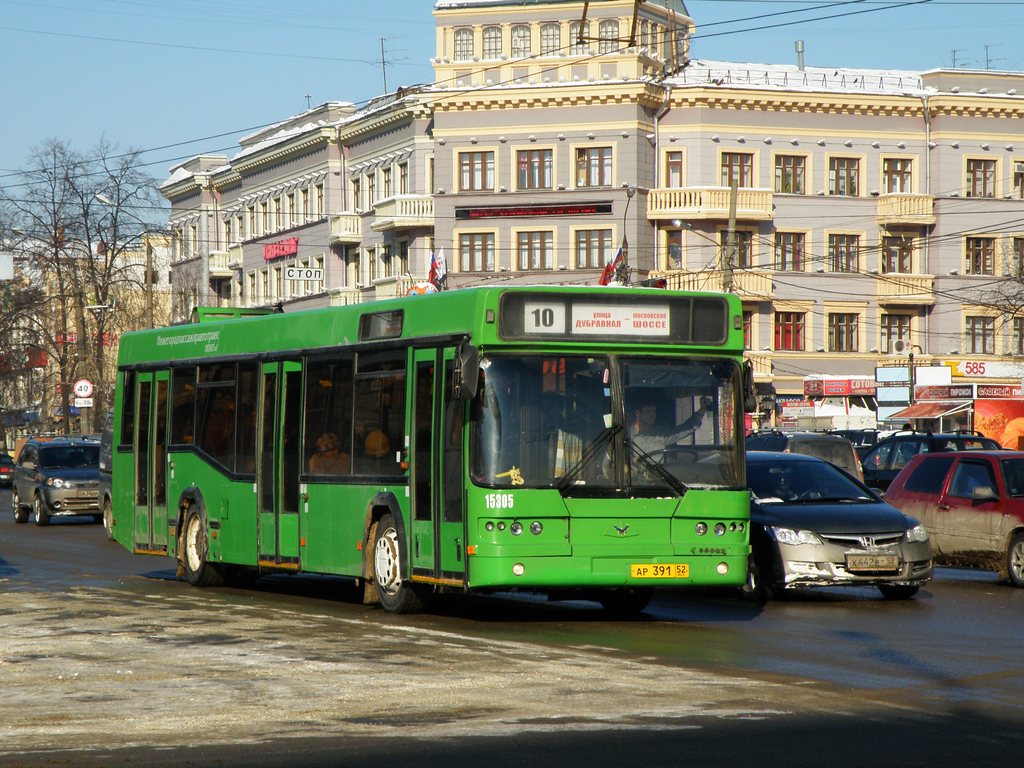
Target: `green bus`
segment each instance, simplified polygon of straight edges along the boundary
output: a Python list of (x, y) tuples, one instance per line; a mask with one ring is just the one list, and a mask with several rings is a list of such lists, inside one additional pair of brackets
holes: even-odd
[(436, 592), (537, 591), (554, 598), (594, 599), (611, 611), (643, 611), (655, 586), (743, 585), (747, 574), (749, 502), (744, 469), (744, 411), (753, 408), (753, 376), (743, 364), (742, 305), (731, 295), (608, 287), (505, 286), (476, 288), (292, 313), (198, 310), (193, 323), (127, 334), (120, 341), (112, 439), (112, 481), (103, 512), (109, 535), (132, 552), (175, 557), (179, 574), (198, 587), (270, 573), (332, 574), (356, 579), (366, 601), (396, 613), (421, 610)]

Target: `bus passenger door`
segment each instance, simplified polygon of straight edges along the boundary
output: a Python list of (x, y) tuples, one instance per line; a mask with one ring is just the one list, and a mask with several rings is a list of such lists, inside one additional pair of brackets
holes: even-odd
[(462, 508), (462, 419), (456, 416), (465, 412), (465, 403), (451, 397), (450, 382), (454, 349), (441, 350), (417, 350), (413, 352), (413, 393), (411, 415), (410, 473), (412, 574), (413, 580), (461, 587), (465, 582), (465, 532)]
[(298, 529), (300, 448), (299, 433), (301, 398), (301, 365), (297, 361), (263, 363), (261, 373), (258, 453), (260, 458), (257, 474), (257, 493), (259, 501), (259, 563), (266, 566), (299, 568), (299, 533)]
[(136, 551), (166, 552), (168, 541), (168, 526), (166, 489), (169, 373), (165, 370), (153, 373), (141, 373), (137, 375), (136, 394), (134, 517), (134, 543)]

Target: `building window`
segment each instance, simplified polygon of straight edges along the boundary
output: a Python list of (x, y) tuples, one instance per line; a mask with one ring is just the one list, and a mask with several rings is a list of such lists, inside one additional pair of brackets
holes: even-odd
[(666, 232), (668, 259), (667, 268), (680, 268), (682, 264), (683, 251), (682, 244), (682, 230), (670, 230)]
[(740, 188), (749, 188), (753, 186), (753, 175), (752, 171), (753, 155), (749, 153), (723, 152), (721, 158), (721, 184), (725, 187), (730, 187), (734, 184)]
[(271, 223), (269, 207), (267, 201), (260, 201), (260, 212), (261, 234), (271, 232)]
[(966, 354), (994, 354), (995, 346), (995, 319), (991, 317), (977, 316), (967, 316), (966, 321)]
[(589, 147), (577, 149), (576, 153), (577, 187), (593, 187), (612, 186), (612, 147)]
[(965, 248), (965, 273), (979, 275), (994, 275), (995, 248), (995, 239), (988, 237), (967, 237)]
[(325, 191), (323, 183), (315, 184), (315, 206), (316, 204), (315, 214), (317, 219), (323, 219), (325, 212)]
[(363, 209), (362, 192), (362, 188), (360, 179), (356, 178), (351, 180), (353, 210), (359, 210)]
[(474, 54), (473, 49), (473, 29), (456, 29), (454, 38), (455, 46), (454, 57), (456, 61), (464, 61), (471, 60)]
[(398, 165), (399, 175), (398, 194), (407, 194), (409, 191), (409, 165), (406, 161)]
[(553, 231), (536, 231), (534, 232), (520, 232), (517, 237), (519, 260), (519, 269), (524, 271), (531, 270), (550, 270), (554, 268), (553, 261)]
[(382, 197), (385, 199), (392, 197), (393, 193), (392, 182), (392, 170), (390, 167), (382, 168), (381, 175), (382, 173)]
[(805, 194), (805, 170), (806, 158), (802, 156), (778, 155), (775, 160), (775, 193)]
[(232, 239), (233, 232), (232, 229), (232, 222), (231, 218), (226, 218), (223, 222), (225, 245), (226, 246), (233, 242)]
[(775, 254), (775, 269), (781, 271), (804, 271), (804, 241), (805, 237), (803, 233), (776, 232), (774, 248)]
[(590, 26), (588, 21), (583, 25), (581, 31), (581, 23), (577, 21), (570, 22), (569, 31), (570, 36), (569, 45), (569, 51), (570, 55), (586, 55), (589, 51)]
[(525, 25), (517, 25), (512, 28), (511, 33), (511, 55), (515, 58), (528, 57), (531, 53), (531, 32), (529, 26)]
[(519, 190), (552, 189), (552, 169), (553, 153), (551, 149), (546, 150), (522, 150), (517, 152), (518, 181)]
[(895, 352), (894, 344), (897, 340), (901, 340), (909, 344), (911, 333), (911, 315), (899, 315), (883, 314), (880, 321), (881, 341), (883, 352), (890, 355)]
[(1018, 161), (1013, 163), (1013, 174), (1012, 178), (1013, 190), (1013, 194), (1019, 198), (1024, 198), (1024, 162)]
[(398, 261), (397, 265), (398, 273), (402, 275), (409, 275), (409, 243), (406, 239), (398, 242)]
[(753, 311), (749, 310), (744, 310), (742, 314), (744, 348), (748, 350), (753, 349), (753, 336), (752, 332), (753, 320)]
[(966, 195), (970, 197), (995, 197), (996, 193), (995, 185), (996, 171), (996, 161), (987, 159), (967, 159)]
[(300, 192), (300, 213), (303, 223), (309, 221), (310, 210), (309, 201), (309, 189), (302, 189)]
[[(748, 230), (735, 230), (735, 255), (732, 266), (736, 268), (748, 269), (753, 267), (753, 232)], [(728, 231), (722, 231), (720, 234), (720, 241), (722, 252), (728, 256)]]
[(483, 28), (483, 59), (496, 59), (500, 57), (502, 51), (501, 28), (497, 26), (491, 26)]
[(855, 158), (834, 157), (829, 159), (829, 194), (839, 196), (858, 196), (859, 168), (859, 159)]
[(775, 337), (775, 349), (786, 351), (803, 351), (805, 347), (804, 330), (805, 314), (796, 312), (776, 312), (774, 333)]
[(257, 217), (255, 205), (247, 207), (247, 238), (251, 238), (257, 236)]
[(387, 278), (393, 276), (392, 251), (391, 245), (382, 245), (378, 252), (380, 260), (380, 269), (379, 273), (381, 277)]
[(828, 271), (833, 272), (844, 272), (851, 273), (859, 271), (859, 236), (847, 234), (830, 234), (828, 238)]
[(893, 235), (882, 237), (882, 272), (887, 273), (912, 273), (913, 237), (908, 235)]
[(365, 176), (365, 186), (367, 198), (367, 207), (372, 209), (375, 205), (377, 200), (376, 185), (376, 171), (372, 171)]
[(886, 158), (883, 162), (883, 182), (885, 194), (907, 194), (912, 192), (912, 159)]
[(612, 230), (608, 229), (598, 230), (577, 230), (575, 238), (576, 264), (577, 268), (593, 268), (602, 267), (610, 261), (612, 256)]
[(1013, 348), (1010, 353), (1019, 356), (1024, 356), (1024, 318), (1016, 317), (1013, 320)]
[(460, 191), (494, 191), (494, 154), (491, 150), (485, 152), (464, 152), (459, 154), (460, 182)]
[(672, 151), (666, 153), (665, 176), (665, 186), (669, 188), (681, 188), (684, 184), (683, 151)]
[(1012, 241), (1013, 255), (1013, 266), (1014, 270), (1013, 277), (1020, 280), (1024, 274), (1024, 237), (1014, 237)]
[(834, 352), (858, 352), (858, 315), (853, 313), (828, 313), (828, 350)]
[(560, 38), (560, 25), (557, 23), (544, 23), (540, 29), (540, 51), (541, 55), (554, 55), (559, 53), (561, 47)]
[(459, 235), (460, 259), (460, 267), (462, 272), (489, 272), (494, 271), (495, 237), (493, 233), (465, 233)]
[(598, 29), (599, 43), (599, 53), (604, 54), (617, 52), (619, 48), (619, 22), (616, 20), (604, 20), (600, 22)]

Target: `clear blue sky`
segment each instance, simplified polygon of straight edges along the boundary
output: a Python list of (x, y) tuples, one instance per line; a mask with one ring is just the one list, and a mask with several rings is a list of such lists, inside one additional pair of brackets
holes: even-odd
[[(238, 138), (251, 129), (302, 112), (308, 105), (333, 100), (361, 102), (384, 91), (380, 39), (384, 44), (388, 88), (430, 81), (434, 39), (433, 0), (305, 0), (300, 3), (277, 0), (0, 0), (0, 49), (6, 66), (2, 82), (5, 107), (0, 124), (0, 183), (27, 160), (31, 149), (47, 138), (65, 139), (81, 152), (91, 149), (103, 135), (121, 148), (140, 148), (152, 174), (161, 180), (176, 161), (201, 152), (235, 153)], [(910, 69), (956, 66), (999, 69), (1024, 70), (1024, 0), (932, 0), (913, 4), (896, 0), (843, 2), (824, 0), (686, 0), (698, 27), (694, 57), (769, 63), (795, 63), (794, 40), (805, 40), (807, 65)]]

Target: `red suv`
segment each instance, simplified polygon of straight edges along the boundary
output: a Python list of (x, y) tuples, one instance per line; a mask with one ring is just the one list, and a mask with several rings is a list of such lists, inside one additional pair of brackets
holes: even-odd
[(969, 567), (995, 571), (1016, 586), (1024, 588), (1024, 451), (971, 451), (946, 453), (925, 453), (915, 456), (894, 479), (885, 496), (886, 502), (921, 522), (930, 535), (933, 557), (936, 564)]

